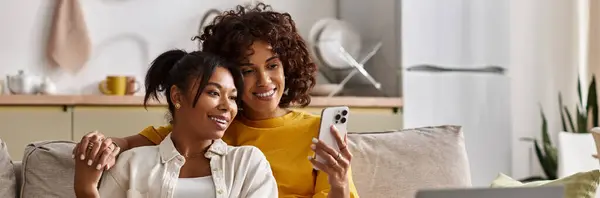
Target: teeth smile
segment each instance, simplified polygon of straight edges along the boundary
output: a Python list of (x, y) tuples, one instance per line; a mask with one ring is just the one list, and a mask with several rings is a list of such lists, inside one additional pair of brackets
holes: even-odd
[(275, 92), (275, 89), (273, 89), (269, 91), (264, 93), (255, 93), (256, 96), (261, 97), (268, 97), (272, 96)]
[(214, 117), (210, 117), (210, 119), (211, 119), (218, 122), (222, 124), (226, 124), (228, 122), (225, 120)]

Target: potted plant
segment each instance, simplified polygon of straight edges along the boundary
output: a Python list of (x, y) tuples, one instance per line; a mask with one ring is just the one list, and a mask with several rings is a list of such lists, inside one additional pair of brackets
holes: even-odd
[[(563, 103), (561, 93), (559, 92), (558, 98), (562, 129), (564, 132), (583, 133), (589, 133), (591, 128), (598, 125), (598, 101), (596, 86), (595, 76), (592, 76), (592, 80), (588, 88), (587, 103), (583, 105), (581, 84), (578, 77), (578, 93), (579, 103), (576, 107), (575, 118), (574, 120), (569, 110)], [(522, 140), (533, 142), (537, 158), (541, 166), (546, 177), (532, 177), (524, 179), (523, 181), (530, 181), (546, 179), (550, 180), (557, 179), (558, 163), (557, 148), (553, 144), (548, 133), (547, 120), (542, 109), (540, 111), (542, 119), (541, 134), (541, 142), (534, 138), (522, 138)]]
[(541, 136), (542, 138), (541, 143), (535, 138), (522, 138), (522, 140), (529, 141), (533, 142), (536, 155), (546, 177), (532, 177), (521, 180), (524, 182), (540, 180), (551, 180), (557, 178), (557, 170), (558, 166), (557, 155), (557, 149), (553, 144), (548, 133), (547, 120), (542, 109), (540, 112), (542, 119), (542, 125)]
[[(562, 98), (559, 92), (559, 102), (561, 118), (562, 128), (563, 132), (586, 133), (591, 133), (589, 131), (592, 127), (599, 126), (598, 113), (599, 113), (597, 92), (596, 85), (595, 76), (592, 76), (592, 80), (588, 88), (587, 103), (584, 107), (583, 105), (581, 85), (578, 78), (578, 90), (579, 102), (580, 104), (576, 106), (575, 120), (572, 119), (571, 114), (566, 106), (563, 106), (562, 102)], [(570, 128), (567, 128), (565, 117), (566, 117), (569, 124)]]

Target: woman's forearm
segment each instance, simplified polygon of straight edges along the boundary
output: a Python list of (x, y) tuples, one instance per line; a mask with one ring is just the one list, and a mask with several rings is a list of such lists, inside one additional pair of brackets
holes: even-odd
[[(98, 170), (94, 167), (90, 166), (85, 161), (79, 160), (75, 160), (74, 188), (76, 197), (81, 198), (99, 198), (98, 184), (102, 174), (102, 171)], [(78, 152), (77, 155), (81, 155)]]
[(80, 185), (78, 186), (76, 183), (75, 188), (75, 194), (77, 198), (100, 198), (100, 196), (97, 188), (93, 186), (90, 186), (84, 187)]
[(350, 195), (349, 188), (331, 188), (329, 194), (328, 193), (328, 198), (350, 198)]
[(148, 146), (155, 145), (155, 144), (143, 136), (138, 134), (135, 135), (122, 138), (115, 137), (111, 137), (112, 141), (117, 144), (120, 148), (120, 152), (123, 152), (136, 147), (144, 146)]
[(126, 139), (126, 138), (111, 137), (110, 139), (120, 148), (120, 152), (122, 152), (130, 149), (129, 144)]
[[(156, 144), (152, 142), (147, 138), (141, 135), (137, 134), (136, 135), (130, 136), (123, 138), (119, 138), (121, 139), (116, 141), (122, 142), (123, 146), (123, 148), (121, 148), (121, 152), (134, 148), (144, 146), (151, 146), (156, 145)], [(121, 146), (120, 143), (119, 146)]]

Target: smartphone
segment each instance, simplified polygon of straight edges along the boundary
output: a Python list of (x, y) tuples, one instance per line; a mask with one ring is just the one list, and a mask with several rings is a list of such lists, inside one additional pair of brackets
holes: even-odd
[[(350, 111), (347, 106), (337, 106), (335, 107), (329, 107), (322, 109), (321, 116), (319, 132), (319, 140), (320, 140), (338, 152), (340, 152), (339, 146), (335, 138), (331, 132), (330, 127), (334, 124), (338, 130), (339, 134), (342, 138), (347, 134), (347, 124), (349, 120), (349, 115)], [(315, 160), (324, 163), (328, 163), (325, 159), (315, 154)], [(318, 170), (315, 166), (314, 168)]]

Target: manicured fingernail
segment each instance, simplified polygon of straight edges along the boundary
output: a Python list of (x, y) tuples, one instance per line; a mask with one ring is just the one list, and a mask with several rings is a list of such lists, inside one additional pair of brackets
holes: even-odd
[(334, 125), (332, 125), (332, 129), (337, 130), (337, 127)]
[(316, 149), (316, 145), (315, 144), (311, 144), (311, 146), (310, 146), (312, 150), (315, 150)]
[(72, 159), (75, 159), (75, 155), (73, 153), (72, 155)]
[(313, 143), (318, 143), (318, 139), (314, 138), (312, 140)]
[(96, 167), (97, 170), (101, 170), (102, 167), (99, 163)]
[(308, 156), (308, 160), (312, 160), (314, 158), (312, 156)]
[(82, 154), (81, 156), (80, 154), (80, 160), (84, 160), (85, 158), (86, 157)]
[(92, 160), (88, 160), (88, 164), (87, 162), (88, 166), (90, 166), (92, 165)]

